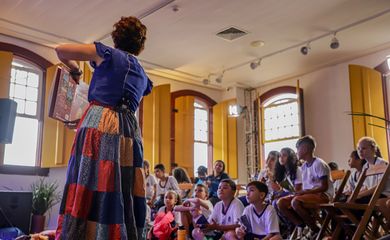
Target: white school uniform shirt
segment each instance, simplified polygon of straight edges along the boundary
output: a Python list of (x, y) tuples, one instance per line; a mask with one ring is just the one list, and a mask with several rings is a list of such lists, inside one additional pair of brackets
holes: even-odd
[(321, 178), (327, 176), (328, 182), (328, 189), (324, 192), (328, 197), (331, 201), (334, 195), (334, 189), (333, 184), (331, 181), (330, 173), (330, 169), (326, 162), (320, 158), (316, 157), (310, 165), (306, 162), (303, 164), (302, 168), (302, 172), (303, 190), (308, 190), (322, 186), (321, 185)]
[(213, 206), (211, 202), (212, 201), (206, 200), (205, 200), (208, 207), (208, 209), (207, 209), (202, 206), (200, 206), (200, 208), (203, 216), (204, 215), (207, 218), (205, 219), (209, 219), (209, 218), (213, 211)]
[(359, 172), (355, 169), (352, 169), (351, 174), (349, 177), (343, 192), (345, 193), (352, 192), (353, 192), (356, 187), (358, 181), (360, 177), (361, 172)]
[[(211, 215), (209, 218), (209, 223), (212, 223), (213, 219), (217, 224), (222, 225), (231, 225), (236, 224), (239, 217), (241, 217), (244, 210), (244, 207), (242, 203), (239, 199), (235, 198), (234, 198), (227, 208), (228, 209), (224, 209), (223, 201), (220, 201), (215, 205)], [(225, 214), (223, 213), (223, 209), (225, 210)]]
[(179, 194), (180, 196), (181, 191), (178, 184), (177, 180), (173, 177), (172, 176), (168, 176), (167, 180), (165, 182), (161, 182), (161, 181), (159, 178), (157, 186), (156, 191), (157, 196), (164, 195), (168, 190), (172, 190)]
[(157, 183), (157, 182), (154, 176), (150, 174), (149, 174), (146, 179), (146, 199), (152, 199), (154, 192), (154, 187)]
[[(181, 219), (181, 215), (180, 212), (172, 211), (172, 213), (174, 217), (174, 219), (177, 225), (180, 226), (182, 225)], [(162, 212), (166, 213), (166, 207), (165, 206), (161, 207), (158, 211), (158, 212)]]
[[(369, 189), (378, 185), (383, 176), (383, 174), (378, 175), (368, 176), (367, 176), (364, 182), (363, 183), (363, 187), (367, 189)], [(382, 192), (382, 194), (387, 195), (385, 196), (390, 196), (390, 178), (388, 178), (386, 182), (385, 186)], [(381, 158), (377, 157), (375, 160), (373, 165), (387, 165), (387, 162)], [(371, 163), (370, 165), (367, 161), (363, 166), (363, 170), (370, 167)]]
[(251, 225), (252, 231), (253, 234), (260, 235), (267, 235), (273, 233), (278, 233), (280, 232), (279, 227), (278, 217), (276, 212), (273, 206), (269, 204), (267, 204), (266, 208), (260, 213), (258, 214), (255, 209), (255, 207), (251, 204), (245, 208), (243, 213), (248, 219)]

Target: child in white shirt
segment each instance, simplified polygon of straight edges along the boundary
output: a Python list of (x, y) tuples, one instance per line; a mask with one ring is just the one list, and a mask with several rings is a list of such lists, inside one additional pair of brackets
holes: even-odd
[(213, 210), (213, 206), (211, 202), (207, 198), (208, 193), (208, 189), (206, 185), (202, 184), (197, 184), (194, 190), (195, 198), (191, 198), (184, 201), (183, 205), (175, 207), (175, 211), (180, 211), (181, 215), (182, 223), (186, 230), (188, 235), (191, 235), (196, 225), (208, 224), (207, 220), (211, 214)]
[(235, 232), (235, 228), (240, 226), (236, 223), (243, 213), (244, 207), (241, 201), (234, 197), (236, 190), (236, 185), (231, 179), (225, 179), (220, 182), (217, 193), (218, 197), (221, 201), (216, 204), (211, 215), (208, 220), (208, 224), (198, 226), (193, 232), (193, 236), (195, 240), (203, 240), (205, 237), (215, 239), (220, 239), (221, 237), (225, 239), (237, 239)]
[(265, 204), (264, 201), (267, 195), (268, 190), (267, 186), (263, 183), (259, 181), (253, 181), (247, 185), (247, 199), (250, 205), (245, 208), (242, 216), (239, 221), (241, 226), (235, 229), (236, 233), (239, 239), (251, 240), (256, 238), (266, 240), (270, 239), (274, 240), (278, 240), (282, 239), (279, 232), (279, 225), (277, 213), (271, 204)]
[(144, 168), (146, 180), (146, 199), (147, 203), (146, 220), (147, 225), (151, 220), (151, 210), (150, 206), (153, 206), (153, 204), (156, 198), (156, 187), (157, 183), (153, 175), (150, 174), (150, 170), (149, 169), (150, 165), (148, 161), (146, 160), (144, 160)]
[(171, 176), (167, 176), (165, 173), (165, 168), (163, 164), (156, 164), (154, 168), (155, 175), (158, 180), (158, 182), (156, 188), (156, 192), (157, 200), (154, 204), (156, 209), (158, 209), (164, 205), (164, 196), (167, 191), (172, 190), (179, 194), (180, 196), (181, 191), (177, 182), (175, 178)]

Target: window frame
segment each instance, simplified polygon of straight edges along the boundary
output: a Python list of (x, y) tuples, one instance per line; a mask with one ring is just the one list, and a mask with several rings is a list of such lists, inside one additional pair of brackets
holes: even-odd
[[(258, 143), (261, 150), (261, 165), (262, 167), (266, 157), (264, 154), (265, 152), (263, 137), (264, 132), (263, 125), (263, 108), (265, 103), (272, 98), (282, 94), (297, 94), (297, 87), (291, 86), (282, 86), (270, 90), (264, 93), (259, 97), (260, 103), (258, 106), (258, 118), (260, 119), (258, 128), (258, 132), (260, 141)], [(299, 87), (299, 94), (298, 99), (300, 119), (300, 135), (303, 136), (305, 135), (304, 112), (304, 106), (303, 89)], [(287, 139), (279, 139), (275, 141), (289, 140)], [(271, 140), (266, 142), (272, 142)]]
[(8, 43), (0, 42), (0, 51), (11, 52), (15, 58), (18, 58), (30, 64), (39, 68), (42, 72), (42, 76), (40, 90), (39, 94), (41, 99), (39, 109), (37, 113), (37, 118), (39, 122), (38, 133), (37, 151), (36, 162), (35, 167), (26, 166), (22, 166), (4, 165), (4, 153), (0, 155), (0, 174), (27, 175), (31, 175), (48, 176), (49, 170), (48, 168), (40, 168), (41, 163), (43, 131), (44, 120), (45, 98), (46, 76), (47, 68), (53, 65), (52, 63), (39, 55), (25, 48)]
[(208, 125), (209, 125), (208, 140), (208, 169), (210, 169), (210, 165), (212, 168), (213, 150), (213, 106), (217, 104), (213, 99), (202, 93), (195, 91), (185, 89), (187, 90), (182, 90), (171, 92), (171, 155), (170, 164), (175, 163), (175, 114), (175, 99), (179, 97), (186, 96), (194, 96), (196, 100), (200, 101), (206, 105), (208, 109), (208, 120), (209, 118)]

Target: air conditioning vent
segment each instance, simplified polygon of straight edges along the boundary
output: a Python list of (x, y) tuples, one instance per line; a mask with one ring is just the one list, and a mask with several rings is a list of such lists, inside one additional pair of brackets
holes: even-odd
[(234, 27), (230, 27), (217, 33), (216, 35), (221, 38), (225, 40), (232, 41), (242, 37), (248, 34), (246, 31), (238, 29), (239, 28)]

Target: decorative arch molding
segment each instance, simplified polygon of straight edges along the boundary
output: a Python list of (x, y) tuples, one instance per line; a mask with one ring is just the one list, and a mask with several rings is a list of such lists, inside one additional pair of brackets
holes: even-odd
[[(277, 95), (288, 93), (295, 94), (297, 93), (297, 88), (294, 86), (281, 86), (272, 89), (264, 93), (259, 96), (260, 102), (260, 106), (258, 106), (258, 102), (256, 100), (255, 103), (255, 109), (260, 110), (264, 102), (273, 97)], [(304, 110), (304, 103), (303, 90), (301, 87), (299, 90), (299, 96), (300, 114), (301, 134), (303, 136), (305, 135), (305, 131)], [(264, 152), (264, 147), (259, 141), (258, 145), (262, 150), (261, 152), (265, 153)], [(262, 119), (262, 118), (261, 110), (257, 116)], [(262, 128), (261, 130), (261, 126), (259, 126), (259, 134), (261, 134)]]
[(218, 103), (208, 96), (200, 92), (199, 92), (192, 90), (184, 89), (186, 90), (180, 90), (173, 92), (171, 92), (171, 141), (170, 145), (171, 149), (171, 158), (170, 160), (171, 164), (175, 162), (175, 107), (175, 99), (184, 96), (193, 96), (198, 99), (202, 101), (208, 106), (209, 110), (209, 148), (208, 155), (209, 161), (213, 157), (212, 153), (213, 139), (213, 109), (212, 107)]
[(47, 68), (53, 65), (52, 63), (41, 56), (25, 48), (20, 47), (12, 44), (1, 42), (0, 43), (0, 51), (5, 51), (12, 52), (14, 55), (22, 58), (29, 61), (34, 64), (39, 66), (45, 74)]
[[(281, 94), (288, 93), (296, 94), (298, 89), (294, 86), (282, 86), (280, 87), (274, 88), (264, 93), (259, 97), (261, 106), (266, 100), (267, 100), (273, 97), (274, 96)], [(300, 103), (300, 109), (301, 129), (301, 134), (305, 136), (305, 130), (304, 111), (304, 103), (303, 90), (301, 87), (299, 90), (300, 97), (299, 95)]]

